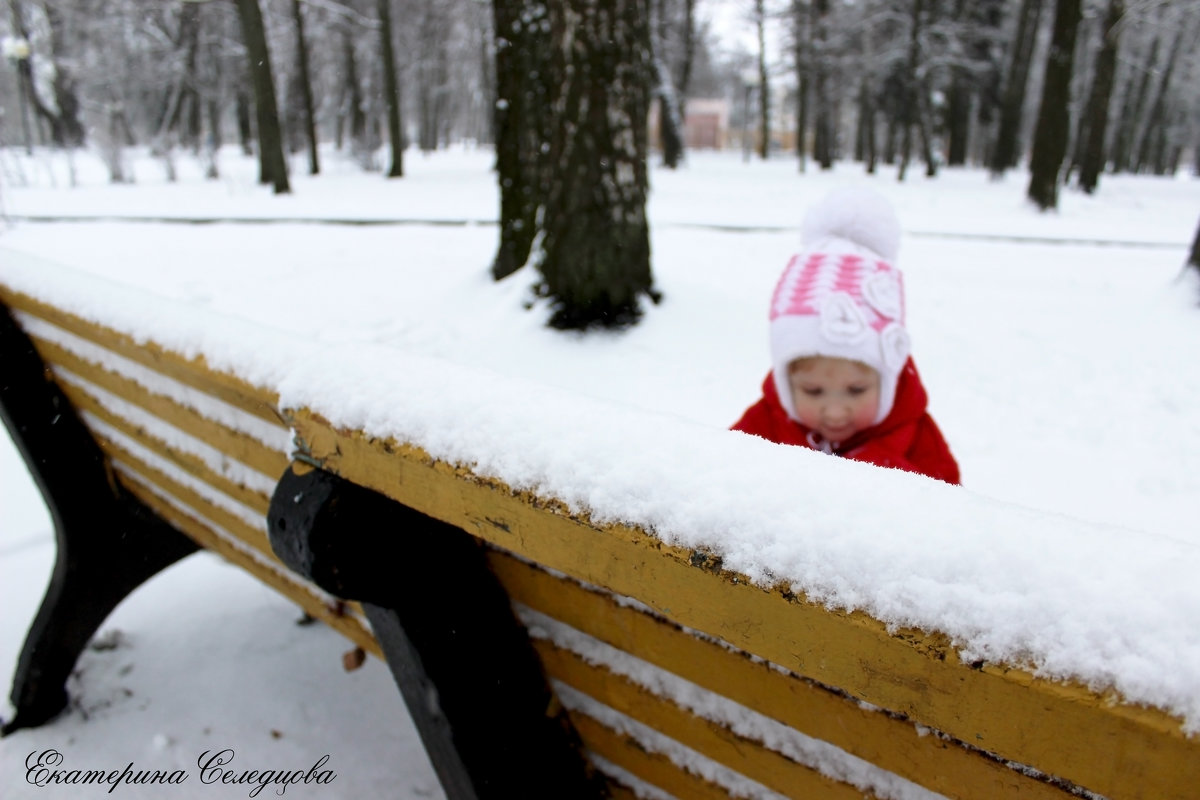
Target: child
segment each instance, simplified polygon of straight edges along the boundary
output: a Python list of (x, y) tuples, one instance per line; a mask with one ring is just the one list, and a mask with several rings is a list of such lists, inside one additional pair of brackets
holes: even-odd
[(780, 443), (802, 446), (881, 466), (918, 473), (953, 484), (959, 484), (959, 468), (934, 420), (926, 411), (927, 395), (909, 353), (901, 273), (893, 266), (900, 239), (899, 221), (887, 201), (869, 189), (845, 189), (834, 192), (808, 213), (803, 228), (804, 252), (793, 256), (774, 290), (769, 315), (772, 370), (763, 383), (763, 395), (732, 428)]

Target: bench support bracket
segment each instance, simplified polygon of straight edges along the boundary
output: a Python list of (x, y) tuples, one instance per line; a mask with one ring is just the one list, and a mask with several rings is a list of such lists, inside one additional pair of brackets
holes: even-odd
[(117, 604), (149, 578), (199, 547), (118, 486), (103, 453), (6, 307), (0, 304), (0, 415), (47, 503), (54, 525), (58, 552), (46, 595), (32, 623), (18, 661), (10, 696), (16, 715), (0, 727), (0, 735), (45, 723), (64, 709), (69, 701), (65, 685), (84, 647)]
[(509, 598), (488, 566), (483, 544), (460, 529), (426, 516), (326, 471), (312, 469), (298, 475), (293, 465), (277, 485), (268, 518), (272, 548), (287, 565), (337, 597), (361, 602), (449, 800), (484, 800), (488, 798), (600, 798), (605, 792), (584, 757), (577, 737), (547, 683), (528, 636), (513, 614)]

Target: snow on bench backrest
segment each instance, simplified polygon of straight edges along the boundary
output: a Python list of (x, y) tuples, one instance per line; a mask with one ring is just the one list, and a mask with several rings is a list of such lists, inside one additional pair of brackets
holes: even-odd
[[(378, 651), (358, 615), (284, 570), (269, 551), (262, 518), (273, 482), (292, 456), (320, 466), (479, 536), (498, 548), (492, 559), (590, 749), (612, 773), (687, 797), (747, 791), (747, 779), (786, 796), (920, 795), (898, 776), (949, 796), (968, 798), (1020, 791), (1035, 796), (1066, 796), (1040, 772), (1110, 796), (1185, 797), (1197, 783), (1196, 688), (1194, 573), (1198, 556), (1187, 547), (1003, 506), (958, 489), (579, 398), (571, 418), (538, 413), (539, 389), (381, 350), (353, 358), (157, 301), (151, 308), (120, 288), (32, 278), (19, 271), (0, 299), (14, 309), (133, 490), (184, 531), (248, 569), (372, 651)], [(1119, 701), (1114, 688), (1175, 715)], [(471, 399), (482, 378), (489, 391)]]

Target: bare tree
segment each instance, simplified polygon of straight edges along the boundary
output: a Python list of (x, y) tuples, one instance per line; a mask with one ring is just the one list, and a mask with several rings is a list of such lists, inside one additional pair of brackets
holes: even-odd
[[(76, 90), (76, 78), (67, 64), (67, 44), (62, 32), (63, 16), (60, 7), (47, 1), (32, 6), (33, 13), (42, 14), (50, 37), (39, 42), (32, 34), (28, 21), (29, 9), (19, 0), (9, 0), (10, 15), (14, 32), (18, 37), (31, 45), (32, 49), (28, 56), (16, 62), (21, 89), (25, 98), (32, 104), (38, 118), (46, 122), (50, 129), (50, 139), (57, 146), (75, 147), (84, 144), (86, 132), (79, 118), (80, 105)], [(50, 76), (50, 89), (53, 99), (44, 96), (35, 75), (35, 65), (42, 74)]]
[(832, 55), (829, 45), (829, 29), (832, 23), (829, 0), (814, 0), (811, 5), (810, 44), (809, 48), (814, 112), (813, 153), (815, 159), (824, 171), (831, 169), (835, 158), (836, 101), (831, 90)]
[[(982, 138), (974, 135), (976, 129), (988, 130), (992, 127), (1000, 96), (1001, 64), (996, 54), (1002, 52), (1000, 30), (1004, 15), (1004, 0), (956, 0), (951, 17), (958, 22), (954, 38), (950, 43), (954, 56), (951, 64), (946, 113), (947, 137), (947, 151), (946, 162), (948, 166), (962, 166), (971, 161), (980, 161), (978, 147), (972, 147), (973, 141)], [(973, 114), (979, 125), (972, 125)]]
[(550, 39), (548, 11), (542, 0), (493, 0), (497, 97), (495, 103), (496, 154), (500, 197), (500, 243), (491, 269), (494, 279), (499, 280), (517, 271), (528, 262), (538, 229), (537, 214), (547, 192), (543, 148), (549, 149)]
[(901, 163), (898, 175), (898, 180), (904, 180), (911, 155), (913, 129), (916, 128), (920, 137), (923, 156), (926, 166), (926, 176), (931, 177), (936, 176), (937, 162), (932, 146), (927, 95), (928, 91), (923, 78), (924, 68), (921, 42), (926, 13), (925, 0), (912, 0), (907, 61), (903, 77), (902, 134)]
[(292, 0), (292, 6), (297, 56), (297, 78), (299, 83), (303, 106), (305, 135), (308, 143), (310, 175), (317, 175), (320, 171), (316, 125), (316, 118), (310, 70), (308, 45), (305, 36), (304, 19), (301, 0)]
[(1165, 172), (1160, 159), (1154, 157), (1155, 150), (1162, 150), (1165, 146), (1167, 109), (1171, 96), (1170, 90), (1173, 76), (1178, 65), (1185, 40), (1194, 42), (1194, 37), (1188, 26), (1181, 24), (1175, 34), (1175, 39), (1165, 64), (1159, 76), (1159, 83), (1151, 109), (1144, 123), (1144, 132), (1132, 166), (1135, 171), (1142, 171), (1148, 167), (1157, 174)]
[(260, 174), (258, 182), (272, 184), (276, 194), (290, 193), (290, 188), (283, 148), (282, 131), (279, 123), (278, 108), (264, 23), (258, 0), (236, 0), (253, 83), (258, 137)]
[(1200, 270), (1200, 224), (1198, 224), (1197, 229), (1191, 248), (1188, 260), (1187, 265)]
[(1035, 131), (1030, 163), (1031, 177), (1027, 195), (1042, 211), (1056, 208), (1060, 175), (1067, 151), (1070, 128), (1069, 110), (1071, 82), (1077, 30), (1082, 16), (1081, 0), (1057, 0), (1054, 26)]
[(1118, 26), (1125, 12), (1125, 0), (1109, 0), (1103, 26), (1101, 47), (1097, 55), (1091, 89), (1084, 115), (1086, 122), (1086, 134), (1080, 138), (1085, 142), (1081, 147), (1079, 185), (1085, 193), (1092, 194), (1097, 187), (1105, 162), (1105, 144), (1108, 127), (1109, 108), (1114, 85), (1121, 32)]
[(766, 35), (767, 15), (764, 0), (755, 0), (754, 18), (758, 42), (757, 59), (759, 109), (759, 156), (765, 160), (769, 155), (771, 132), (771, 99), (766, 47)]
[(386, 177), (403, 177), (403, 162), (404, 140), (401, 124), (401, 103), (400, 92), (397, 80), (390, 6), (392, 0), (377, 0), (377, 4), (384, 85), (384, 97), (388, 123), (389, 139), (391, 147), (391, 164)]
[(1156, 31), (1148, 55), (1141, 69), (1130, 69), (1124, 92), (1124, 100), (1121, 111), (1112, 156), (1115, 172), (1123, 172), (1130, 169), (1134, 144), (1134, 138), (1139, 121), (1142, 117), (1144, 106), (1149, 94), (1149, 87), (1161, 41)]
[(1025, 102), (1027, 82), (1042, 9), (1043, 0), (1022, 0), (1005, 82), (997, 134), (989, 163), (992, 175), (1000, 175), (1017, 164), (1020, 156), (1019, 136), (1022, 113)]
[(655, 82), (655, 93), (659, 101), (659, 131), (664, 166), (675, 169), (682, 159), (684, 148), (684, 133), (683, 101), (680, 88), (676, 86), (669, 66), (670, 22), (664, 0), (649, 0), (651, 11), (652, 47)]

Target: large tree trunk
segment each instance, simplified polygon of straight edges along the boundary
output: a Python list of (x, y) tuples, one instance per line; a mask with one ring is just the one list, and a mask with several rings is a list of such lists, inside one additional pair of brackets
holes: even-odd
[(293, 0), (292, 7), (295, 31), (297, 54), (297, 76), (303, 104), (305, 133), (308, 143), (310, 175), (317, 175), (320, 171), (315, 116), (315, 108), (310, 73), (308, 47), (305, 35), (303, 14), (300, 0)]
[(1043, 211), (1057, 207), (1059, 176), (1067, 152), (1070, 128), (1069, 108), (1076, 35), (1082, 15), (1082, 0), (1058, 0), (1052, 39), (1047, 61), (1043, 90), (1035, 131), (1030, 163), (1031, 177), (1027, 196)]
[(237, 0), (242, 31), (254, 87), (260, 170), (259, 183), (272, 183), (276, 194), (290, 193), (290, 189), (283, 146), (283, 141), (264, 25), (258, 0)]
[(656, 298), (651, 278), (649, 232), (645, 209), (648, 188), (646, 126), (650, 88), (648, 15), (645, 0), (566, 0), (549, 6), (551, 36), (550, 105), (553, 117), (549, 166), (554, 178), (542, 209), (543, 248), (538, 265), (554, 312), (549, 324), (559, 328), (622, 327), (638, 321), (642, 294)]
[(397, 80), (390, 6), (391, 0), (378, 0), (378, 12), (381, 50), (384, 76), (384, 92), (391, 149), (391, 165), (386, 177), (403, 177), (403, 155), (404, 145), (401, 122), (400, 101), (400, 93)]
[(1079, 185), (1086, 194), (1094, 193), (1106, 162), (1105, 142), (1108, 128), (1109, 108), (1114, 85), (1119, 48), (1120, 32), (1117, 26), (1125, 12), (1125, 0), (1110, 0), (1104, 22), (1102, 46), (1096, 57), (1093, 80), (1085, 113), (1086, 123), (1086, 132), (1079, 163)]
[(537, 211), (546, 193), (543, 146), (549, 147), (549, 33), (542, 28), (548, 24), (545, 5), (539, 0), (493, 0), (494, 27), (497, 44), (495, 53), (497, 98), (495, 103), (496, 157), (500, 195), (500, 241), (492, 267), (493, 278), (499, 280), (517, 271), (528, 262), (538, 229)]
[(1000, 119), (990, 162), (990, 171), (997, 177), (1018, 163), (1020, 155), (1019, 137), (1021, 120), (1026, 94), (1027, 81), (1041, 13), (1043, 0), (1022, 0), (1016, 32), (1013, 41), (1011, 58), (1000, 111)]

